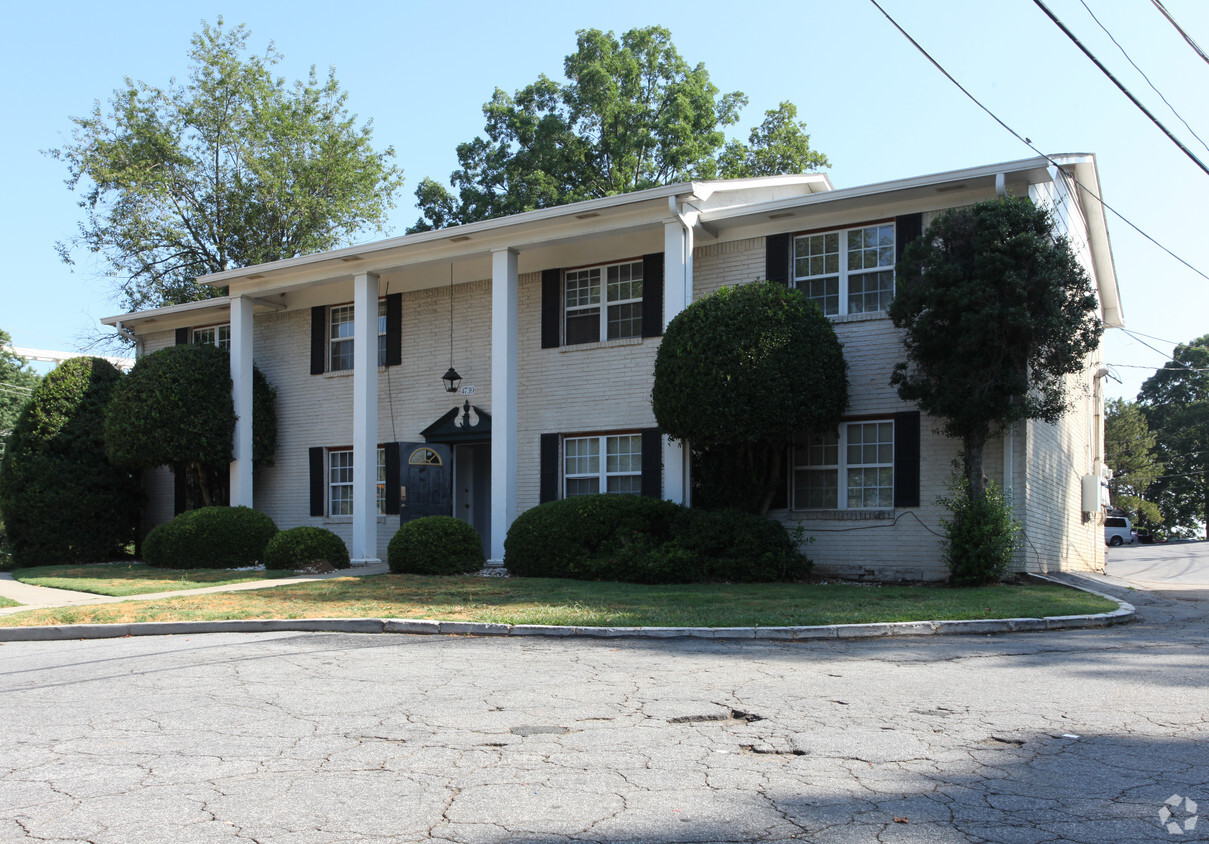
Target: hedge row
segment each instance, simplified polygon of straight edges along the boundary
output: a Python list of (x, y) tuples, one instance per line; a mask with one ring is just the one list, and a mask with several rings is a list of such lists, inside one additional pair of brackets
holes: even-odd
[(653, 583), (795, 581), (805, 576), (813, 565), (780, 524), (760, 516), (735, 510), (703, 511), (648, 497), (605, 494), (575, 497), (542, 504), (521, 514), (514, 522), (504, 543), (509, 574), (525, 577), (549, 577)]

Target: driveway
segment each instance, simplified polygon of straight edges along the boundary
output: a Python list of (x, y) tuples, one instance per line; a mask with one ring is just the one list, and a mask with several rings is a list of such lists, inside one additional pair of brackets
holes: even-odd
[(1209, 809), (1209, 627), (1199, 592), (1150, 593), (1095, 583), (1138, 604), (1141, 622), (1117, 628), (991, 636), (784, 643), (680, 640), (551, 640), (352, 634), (227, 634), (0, 644), (0, 842), (467, 842), (967, 842), (1179, 842), (1206, 839), (1209, 820), (1185, 831), (1193, 802)]
[(1209, 541), (1176, 541), (1151, 545), (1134, 544), (1107, 549), (1107, 572), (1111, 577), (1137, 585), (1141, 584), (1154, 589), (1209, 589)]

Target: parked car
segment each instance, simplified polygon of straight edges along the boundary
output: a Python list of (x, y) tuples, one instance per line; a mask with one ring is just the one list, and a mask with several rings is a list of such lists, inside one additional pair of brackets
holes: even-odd
[(1128, 517), (1120, 516), (1107, 516), (1105, 522), (1105, 541), (1107, 545), (1116, 547), (1125, 544), (1134, 544), (1136, 537)]

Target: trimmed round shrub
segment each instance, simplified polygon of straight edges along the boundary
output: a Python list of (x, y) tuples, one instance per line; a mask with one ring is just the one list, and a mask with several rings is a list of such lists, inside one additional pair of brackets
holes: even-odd
[(635, 555), (664, 543), (674, 534), (674, 523), (683, 516), (684, 508), (671, 502), (644, 496), (599, 494), (573, 497), (545, 503), (521, 513), (514, 521), (505, 540), (506, 565), (510, 574), (526, 577), (566, 577), (584, 579), (602, 579), (610, 557), (614, 558), (613, 567), (626, 568), (636, 565)]
[(279, 531), (271, 518), (250, 508), (212, 506), (186, 512), (150, 531), (143, 543), (144, 562), (156, 567), (179, 569), (218, 568), (235, 568), (253, 565), (264, 559), (266, 546)]
[(412, 520), (402, 525), (388, 544), (388, 564), (391, 571), (399, 573), (434, 575), (454, 575), (478, 572), (486, 564), (479, 533), (468, 523), (450, 516), (430, 516)]
[(350, 568), (350, 557), (346, 546), (342, 539), (330, 530), (311, 526), (301, 526), (279, 532), (270, 539), (265, 549), (263, 560), (266, 569), (281, 570), (296, 570), (327, 562), (334, 569)]
[(114, 465), (106, 458), (102, 433), (105, 408), (124, 377), (109, 363), (101, 358), (83, 357), (64, 361), (39, 383), (19, 416), (0, 463), (0, 512), (17, 566), (109, 561), (125, 555), (127, 545), (134, 540), (142, 495), (137, 474)]

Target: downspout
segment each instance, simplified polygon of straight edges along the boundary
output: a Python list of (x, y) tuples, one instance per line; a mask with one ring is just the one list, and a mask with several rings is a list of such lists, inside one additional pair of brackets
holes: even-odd
[(682, 249), (681, 264), (685, 269), (681, 280), (682, 288), (684, 294), (683, 299), (686, 305), (691, 304), (693, 300), (692, 282), (693, 276), (693, 265), (694, 233), (693, 226), (680, 210), (676, 196), (668, 197), (670, 211), (680, 222), (685, 231), (685, 236)]
[(133, 342), (135, 349), (135, 358), (141, 357), (141, 345), (138, 338), (132, 330), (124, 326), (120, 319), (115, 324), (115, 330), (120, 334)]

